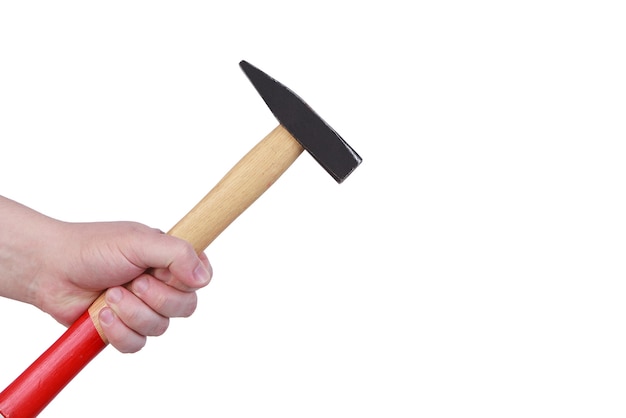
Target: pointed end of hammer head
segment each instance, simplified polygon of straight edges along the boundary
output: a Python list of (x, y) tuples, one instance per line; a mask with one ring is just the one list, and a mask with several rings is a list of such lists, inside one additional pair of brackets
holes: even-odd
[(279, 122), (326, 170), (338, 183), (343, 182), (358, 166), (363, 161), (352, 147), (332, 128), (320, 117), (294, 92), (262, 71), (242, 59), (239, 65)]

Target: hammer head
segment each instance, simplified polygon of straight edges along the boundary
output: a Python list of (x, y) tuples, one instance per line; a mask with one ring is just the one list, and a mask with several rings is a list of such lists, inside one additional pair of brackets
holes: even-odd
[(361, 157), (343, 140), (341, 136), (322, 119), (297, 95), (279, 82), (245, 61), (241, 61), (240, 66), (279, 122), (326, 170), (339, 184), (362, 162)]

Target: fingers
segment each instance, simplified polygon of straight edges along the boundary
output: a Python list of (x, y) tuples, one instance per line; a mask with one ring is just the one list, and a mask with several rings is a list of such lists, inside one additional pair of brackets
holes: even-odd
[(194, 312), (197, 306), (197, 296), (195, 292), (184, 292), (171, 287), (160, 280), (150, 275), (146, 274), (134, 280), (128, 289), (146, 305), (150, 307), (155, 312), (166, 317), (188, 317)]
[(99, 317), (103, 332), (111, 345), (121, 352), (129, 353), (138, 351), (145, 346), (147, 336), (158, 336), (163, 334), (169, 326), (169, 317), (188, 317), (196, 310), (197, 298), (195, 291), (209, 284), (213, 272), (207, 256), (202, 252), (198, 255), (190, 243), (179, 238), (164, 234), (160, 231), (134, 224), (121, 224), (120, 228), (127, 228), (124, 240), (117, 241), (116, 246), (130, 266), (145, 272), (123, 286), (116, 286), (122, 282), (115, 283), (106, 292), (106, 307), (100, 311)]
[(147, 337), (139, 334), (128, 328), (119, 318), (111, 308), (105, 307), (99, 312), (99, 319), (100, 325), (109, 343), (122, 353), (134, 353), (142, 349), (146, 343)]
[(169, 317), (188, 317), (195, 311), (197, 304), (197, 296), (195, 292), (184, 292), (169, 286), (163, 282), (148, 274), (143, 274), (132, 282), (128, 287), (114, 287), (107, 290), (105, 298), (108, 307), (104, 308), (100, 313), (100, 321), (104, 334), (112, 345), (121, 352), (129, 353), (138, 351), (145, 346), (147, 336), (158, 336), (163, 334), (169, 326)]

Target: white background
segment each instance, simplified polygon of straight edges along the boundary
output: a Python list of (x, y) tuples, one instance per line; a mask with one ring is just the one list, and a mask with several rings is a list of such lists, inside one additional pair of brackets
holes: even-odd
[[(206, 250), (216, 272), (210, 286), (200, 292), (200, 305), (194, 317), (172, 321), (169, 331), (135, 355), (123, 355), (108, 346), (46, 409), (41, 417), (591, 417), (623, 417), (626, 413), (626, 149), (626, 14), (618, 1), (568, 1), (296, 2), (266, 0), (257, 2), (129, 1), (89, 2), (4, 2), (0, 4), (0, 193), (59, 219), (68, 221), (135, 220), (167, 231), (203, 196), (233, 164), (277, 124), (237, 65), (245, 58), (298, 93), (363, 156), (364, 163), (340, 186), (304, 154), (285, 175)], [(63, 327), (32, 306), (0, 300), (0, 386), (5, 387), (63, 333)]]

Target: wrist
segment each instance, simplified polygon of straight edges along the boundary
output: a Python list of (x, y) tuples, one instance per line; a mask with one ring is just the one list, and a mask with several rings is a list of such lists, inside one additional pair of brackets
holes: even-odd
[(6, 297), (40, 307), (41, 296), (38, 282), (45, 263), (44, 257), (46, 252), (44, 246), (49, 239), (48, 235), (51, 228), (58, 222), (20, 204), (0, 196), (0, 257), (0, 296)]

